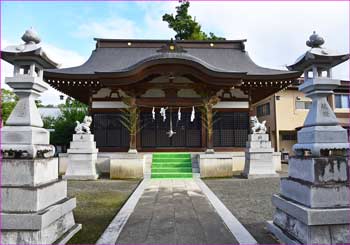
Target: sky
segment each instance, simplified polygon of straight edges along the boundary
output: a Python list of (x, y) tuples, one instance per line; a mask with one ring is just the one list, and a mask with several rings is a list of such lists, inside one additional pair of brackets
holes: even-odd
[[(125, 1), (111, 2), (112, 1), (80, 2), (67, 1), (61, 2), (1, 2), (1, 50), (9, 45), (22, 44), (21, 37), (28, 28), (33, 27), (42, 39), (42, 45), (47, 54), (62, 67), (70, 67), (80, 65), (87, 60), (95, 46), (94, 37), (102, 38), (139, 39), (171, 39), (175, 34), (162, 19), (162, 15), (166, 13), (175, 13), (176, 1), (129, 2)], [(332, 1), (328, 2), (262, 2), (190, 1), (189, 13), (201, 24), (203, 30), (208, 33), (212, 32), (227, 39), (247, 39), (246, 46), (249, 55), (258, 65), (271, 68), (284, 69), (286, 65), (292, 64), (298, 57), (308, 50), (305, 43), (314, 30), (325, 39), (324, 47), (343, 53), (349, 53), (349, 1), (336, 2)], [(41, 96), (42, 104), (57, 104), (62, 102), (59, 98), (59, 92), (51, 88)], [(333, 69), (333, 76), (338, 79), (349, 80), (349, 61)], [(11, 65), (1, 60), (1, 87), (8, 88), (4, 83), (4, 77), (12, 75), (13, 69)]]

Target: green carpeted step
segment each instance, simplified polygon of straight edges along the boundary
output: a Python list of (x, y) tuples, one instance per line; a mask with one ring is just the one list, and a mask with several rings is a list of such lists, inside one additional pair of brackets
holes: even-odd
[(153, 153), (153, 158), (191, 158), (191, 155), (188, 153)]
[(181, 167), (179, 168), (152, 168), (152, 173), (192, 173), (192, 167)]
[(191, 163), (191, 159), (189, 158), (153, 158), (152, 161), (154, 163)]
[(190, 167), (193, 165), (190, 163), (152, 163), (152, 170), (155, 166), (155, 168), (172, 168), (177, 167), (181, 168), (186, 167)]
[(152, 171), (151, 178), (192, 178), (192, 173), (153, 173)]
[(152, 156), (151, 178), (192, 178), (192, 168), (191, 155), (188, 153), (154, 153)]

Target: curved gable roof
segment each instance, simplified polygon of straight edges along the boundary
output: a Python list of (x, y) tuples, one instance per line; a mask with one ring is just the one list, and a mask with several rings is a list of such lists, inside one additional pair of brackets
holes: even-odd
[(175, 44), (183, 47), (184, 52), (164, 52), (159, 50), (170, 41), (163, 40), (126, 40), (115, 40), (97, 39), (97, 47), (86, 62), (80, 66), (61, 69), (49, 69), (45, 71), (45, 76), (55, 75), (58, 76), (61, 74), (67, 76), (71, 75), (75, 77), (80, 75), (84, 76), (89, 75), (95, 75), (99, 73), (121, 73), (131, 71), (143, 64), (156, 60), (161, 63), (162, 61), (177, 60), (190, 61), (204, 67), (209, 71), (222, 73), (243, 74), (247, 76), (273, 76), (273, 77), (293, 75), (297, 77), (297, 72), (292, 71), (271, 69), (258, 66), (251, 59), (244, 49), (244, 40), (232, 41), (179, 41)]

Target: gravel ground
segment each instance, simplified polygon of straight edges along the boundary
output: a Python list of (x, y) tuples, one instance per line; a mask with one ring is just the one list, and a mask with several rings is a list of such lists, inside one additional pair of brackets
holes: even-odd
[[(236, 176), (231, 179), (205, 179), (204, 181), (217, 196), (240, 222), (241, 222), (259, 243), (266, 244), (275, 244), (279, 242), (272, 237), (267, 231), (265, 222), (268, 220), (272, 220), (273, 216), (274, 208), (272, 205), (271, 200), (272, 194), (280, 192), (279, 191), (280, 178), (274, 178), (252, 179), (248, 180)], [(288, 166), (283, 163), (283, 168), (280, 174), (282, 176), (286, 176)]]
[(94, 181), (68, 181), (68, 196), (77, 198), (77, 206), (74, 210), (74, 215), (76, 222), (82, 224), (82, 230), (77, 233), (67, 244), (94, 244), (104, 231), (111, 221), (139, 183), (139, 180), (118, 180), (101, 179)]

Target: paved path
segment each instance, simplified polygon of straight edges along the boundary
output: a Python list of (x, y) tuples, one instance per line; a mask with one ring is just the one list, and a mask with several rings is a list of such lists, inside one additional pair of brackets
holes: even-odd
[(150, 180), (135, 208), (121, 232), (117, 240), (116, 244), (176, 244), (236, 244), (238, 243), (209, 202), (205, 195), (194, 180)]

